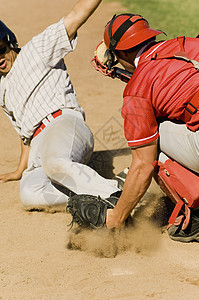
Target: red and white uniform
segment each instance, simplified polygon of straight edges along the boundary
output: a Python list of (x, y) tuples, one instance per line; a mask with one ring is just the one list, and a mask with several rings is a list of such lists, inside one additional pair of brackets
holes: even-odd
[[(137, 67), (131, 79), (128, 83), (124, 91), (124, 100), (122, 110), (122, 115), (124, 119), (124, 129), (126, 138), (130, 147), (134, 147), (141, 146), (156, 140), (159, 136), (158, 127), (158, 119), (164, 117), (169, 120), (183, 120), (185, 106), (199, 89), (199, 72), (194, 68), (193, 64), (182, 60), (172, 58), (152, 60), (148, 59), (155, 53), (162, 56), (171, 53), (171, 56), (176, 53), (180, 52), (179, 42), (175, 39), (171, 39), (154, 45), (142, 53), (139, 59)], [(199, 61), (199, 39), (195, 38), (185, 38), (184, 49), (190, 58)], [(186, 125), (190, 130), (196, 132), (199, 128), (199, 110)]]

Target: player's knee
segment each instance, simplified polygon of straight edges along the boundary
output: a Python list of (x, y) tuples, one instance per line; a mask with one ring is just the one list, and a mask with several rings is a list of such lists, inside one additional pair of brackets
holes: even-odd
[(53, 158), (49, 161), (43, 162), (43, 166), (46, 174), (49, 178), (54, 179), (52, 178), (57, 178), (61, 177), (61, 178), (69, 171), (70, 173), (70, 167), (71, 161), (59, 158)]
[[(38, 187), (34, 187), (34, 186), (31, 187), (26, 185), (20, 188), (20, 198), (23, 205), (26, 209), (33, 208), (42, 208), (45, 206), (50, 206), (52, 205), (51, 201), (52, 199), (51, 195), (46, 195), (49, 196), (45, 198), (44, 195)], [(49, 200), (49, 204), (48, 202)]]
[(34, 206), (34, 203), (35, 195), (33, 191), (30, 187), (23, 185), (25, 186), (21, 186), (20, 191), (20, 198), (23, 205), (23, 206), (27, 207)]

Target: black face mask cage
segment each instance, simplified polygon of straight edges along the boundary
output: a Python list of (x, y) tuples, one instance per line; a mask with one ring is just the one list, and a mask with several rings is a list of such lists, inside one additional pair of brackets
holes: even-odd
[(115, 53), (111, 51), (108, 49), (107, 49), (104, 56), (108, 58), (106, 65), (107, 65), (108, 70), (111, 70), (113, 66), (115, 66), (118, 62), (118, 60), (116, 58)]

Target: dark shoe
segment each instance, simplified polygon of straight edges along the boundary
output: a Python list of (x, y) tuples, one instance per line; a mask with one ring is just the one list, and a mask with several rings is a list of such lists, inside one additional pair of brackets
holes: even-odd
[(188, 227), (184, 230), (181, 229), (181, 225), (177, 226), (173, 225), (168, 228), (168, 233), (170, 238), (175, 241), (178, 241), (186, 243), (191, 242), (199, 242), (199, 210), (194, 210), (196, 211), (192, 211), (190, 221)]
[(122, 193), (121, 189), (120, 191), (117, 191), (111, 194), (110, 197), (115, 197), (119, 199)]
[(124, 185), (125, 179), (126, 181), (127, 174), (129, 170), (129, 168), (125, 168), (123, 171), (116, 175), (113, 179), (117, 181), (118, 183), (118, 188), (122, 190)]

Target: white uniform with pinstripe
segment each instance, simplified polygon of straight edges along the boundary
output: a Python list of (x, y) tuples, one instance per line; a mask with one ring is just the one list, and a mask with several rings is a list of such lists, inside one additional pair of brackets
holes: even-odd
[[(79, 105), (63, 59), (65, 55), (74, 50), (77, 40), (77, 38), (70, 42), (67, 35), (63, 20), (62, 18), (59, 22), (50, 26), (43, 32), (35, 37), (22, 48), (15, 61), (10, 71), (6, 76), (1, 78), (0, 91), (0, 103), (24, 143), (31, 146), (28, 169), (24, 171), (21, 183), (21, 199), (24, 205), (29, 206), (51, 205), (63, 203), (67, 201), (68, 196), (56, 189), (52, 183), (53, 182), (68, 188), (78, 194), (82, 193), (96, 195), (107, 197), (118, 189), (115, 185), (115, 181), (105, 179), (100, 176), (93, 170), (84, 164), (90, 158), (93, 148), (93, 137), (91, 132), (84, 121), (84, 111)], [(36, 137), (32, 138), (36, 129), (40, 126), (42, 121), (46, 127)], [(60, 108), (63, 114), (54, 119), (51, 115)]]

